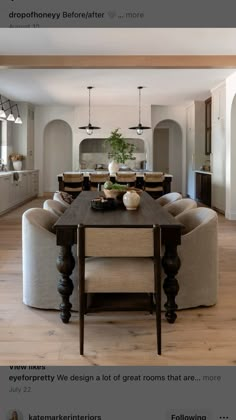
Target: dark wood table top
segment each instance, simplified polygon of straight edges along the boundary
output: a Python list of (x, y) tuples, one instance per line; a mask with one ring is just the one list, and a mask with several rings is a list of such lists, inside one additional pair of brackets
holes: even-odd
[(142, 227), (150, 227), (154, 225), (158, 225), (162, 227), (173, 227), (182, 226), (176, 222), (175, 218), (171, 215), (162, 207), (148, 194), (144, 191), (141, 195), (140, 205), (136, 211), (127, 210), (121, 203), (116, 209), (110, 210), (98, 210), (92, 209), (90, 203), (92, 199), (99, 196), (99, 192), (87, 191), (83, 191), (73, 202), (71, 205), (54, 225), (57, 235), (57, 245), (71, 244), (71, 245), (77, 242), (77, 228), (79, 224), (83, 224), (87, 226), (114, 226), (133, 227), (137, 226)]

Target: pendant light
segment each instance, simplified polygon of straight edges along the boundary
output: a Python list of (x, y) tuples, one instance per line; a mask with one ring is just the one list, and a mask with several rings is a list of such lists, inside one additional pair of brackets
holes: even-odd
[(90, 113), (91, 109), (90, 104), (90, 99), (91, 89), (94, 89), (92, 88), (94, 87), (90, 86), (86, 88), (89, 90), (89, 121), (87, 126), (83, 126), (79, 127), (79, 129), (83, 129), (86, 130), (86, 131), (88, 135), (92, 135), (93, 134), (93, 130), (98, 129), (100, 129), (100, 127), (93, 126), (90, 122)]
[(141, 123), (141, 91), (143, 88), (143, 86), (139, 86), (138, 88), (139, 92), (139, 121), (138, 125), (134, 127), (130, 127), (129, 129), (136, 130), (136, 131), (138, 135), (142, 135), (143, 134), (143, 130), (150, 129), (151, 129), (151, 127), (143, 126)]
[(9, 102), (9, 100), (4, 101), (3, 102), (2, 97), (0, 94), (0, 103), (1, 107), (0, 112), (0, 117), (2, 118), (6, 118), (6, 114), (4, 109), (3, 106), (5, 103)]
[[(9, 121), (12, 121), (16, 123), (17, 124), (22, 124), (22, 121), (20, 117), (18, 106), (17, 104), (13, 104), (13, 106), (10, 100), (8, 100), (2, 101), (2, 97), (0, 94), (0, 107), (1, 105), (0, 114), (0, 118), (5, 118)], [(13, 108), (16, 107), (17, 113), (17, 117), (16, 119), (13, 113)], [(3, 107), (4, 103), (5, 104), (8, 103), (8, 108)], [(10, 112), (8, 116), (6, 114), (7, 110), (8, 112), (10, 109)]]

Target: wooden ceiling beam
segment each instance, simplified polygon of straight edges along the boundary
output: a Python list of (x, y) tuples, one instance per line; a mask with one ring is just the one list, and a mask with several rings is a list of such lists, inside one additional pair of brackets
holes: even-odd
[(236, 55), (118, 55), (78, 55), (74, 56), (62, 55), (0, 55), (0, 69), (87, 69), (134, 69), (189, 69), (236, 68)]

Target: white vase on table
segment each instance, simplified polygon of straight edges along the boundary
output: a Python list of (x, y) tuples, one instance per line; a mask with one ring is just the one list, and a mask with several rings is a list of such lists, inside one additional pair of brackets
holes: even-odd
[(14, 161), (13, 162), (12, 161), (13, 165), (14, 170), (19, 171), (22, 169), (22, 161), (18, 160), (19, 161)]
[(119, 171), (119, 163), (117, 163), (117, 162), (113, 160), (113, 161), (110, 162), (108, 166), (108, 168), (110, 175), (113, 174), (114, 174)]
[(138, 207), (140, 203), (140, 197), (138, 193), (137, 195), (137, 192), (133, 190), (130, 190), (125, 193), (123, 197), (123, 202), (127, 210), (136, 210)]

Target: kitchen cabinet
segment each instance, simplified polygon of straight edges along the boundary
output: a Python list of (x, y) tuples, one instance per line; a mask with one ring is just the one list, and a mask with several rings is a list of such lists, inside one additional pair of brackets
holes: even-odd
[(38, 171), (33, 171), (28, 174), (28, 195), (29, 197), (33, 197), (38, 195)]
[(186, 117), (187, 123), (186, 144), (187, 152), (187, 172), (186, 176), (187, 180), (187, 195), (195, 200), (195, 169), (200, 168), (205, 159), (205, 103), (202, 101), (195, 101), (191, 106), (186, 109), (187, 113)]
[(33, 171), (10, 172), (6, 174), (0, 172), (0, 194), (1, 198), (0, 203), (0, 214), (5, 212), (9, 210), (38, 195), (38, 171)]
[(225, 121), (226, 99), (225, 90), (225, 86), (224, 84), (213, 90), (212, 93), (212, 150), (211, 161), (212, 183), (212, 207), (220, 211), (225, 212), (225, 172), (226, 144)]
[[(17, 204), (21, 202), (20, 189), (19, 182), (13, 180), (12, 179), (10, 183), (9, 198), (10, 196), (9, 204), (9, 208), (16, 206)], [(24, 199), (24, 197), (22, 197), (22, 202)]]
[(196, 200), (210, 207), (211, 207), (211, 175), (210, 173), (198, 172), (196, 171), (195, 175), (196, 179)]
[(9, 206), (9, 195), (10, 189), (11, 175), (0, 176), (0, 213), (5, 211)]
[(211, 140), (212, 122), (212, 109), (211, 111), (212, 105), (212, 99), (210, 96), (205, 102), (205, 155), (208, 156), (211, 154)]

